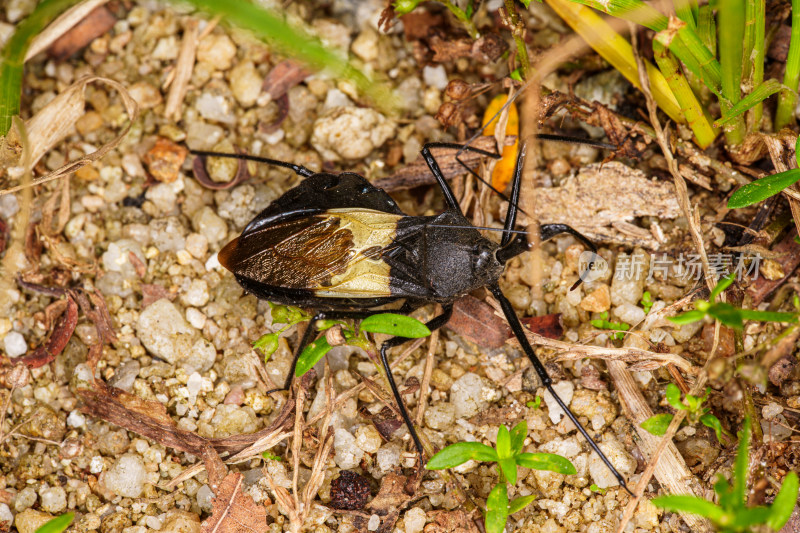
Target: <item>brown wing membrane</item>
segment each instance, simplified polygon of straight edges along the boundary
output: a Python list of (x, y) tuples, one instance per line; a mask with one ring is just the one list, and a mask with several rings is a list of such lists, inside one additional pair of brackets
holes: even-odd
[(275, 224), (263, 230), (232, 241), (219, 252), (219, 262), (230, 271), (265, 284), (293, 289), (311, 289), (327, 284), (331, 277), (344, 272), (353, 253), (353, 236), (351, 232), (340, 228), (340, 218), (321, 215), (305, 217)]

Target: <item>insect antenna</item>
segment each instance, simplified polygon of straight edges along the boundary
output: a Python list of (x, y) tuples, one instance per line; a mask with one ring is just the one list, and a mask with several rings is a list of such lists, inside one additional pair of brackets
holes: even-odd
[(246, 154), (229, 153), (225, 153), (210, 151), (191, 150), (190, 153), (200, 157), (217, 157), (237, 159), (258, 162), (272, 165), (290, 169), (298, 175), (304, 177), (310, 177), (315, 173), (304, 166), (278, 160)]

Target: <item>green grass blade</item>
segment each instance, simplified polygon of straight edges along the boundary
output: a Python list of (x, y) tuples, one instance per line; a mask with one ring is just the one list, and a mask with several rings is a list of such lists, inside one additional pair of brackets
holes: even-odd
[(524, 444), (524, 442), (528, 432), (527, 423), (524, 419), (514, 427), (510, 432), (511, 442), (511, 450), (514, 455), (520, 453)]
[(669, 495), (652, 499), (651, 503), (657, 507), (676, 512), (684, 512), (703, 516), (715, 522), (719, 522), (723, 515), (723, 510), (718, 506), (707, 500), (693, 496), (687, 495)]
[(43, 525), (36, 529), (35, 533), (60, 533), (66, 530), (70, 525), (74, 519), (74, 512), (69, 512), (49, 520)]
[(785, 477), (779, 493), (775, 498), (770, 508), (770, 515), (766, 522), (767, 526), (776, 531), (780, 530), (790, 518), (797, 501), (800, 487), (798, 480), (798, 475), (794, 472), (789, 472)]
[(779, 193), (788, 187), (800, 181), (800, 169), (793, 169), (761, 178), (746, 185), (733, 193), (730, 198), (727, 206), (729, 209), (740, 208), (748, 206), (764, 200)]
[(512, 454), (511, 436), (509, 430), (504, 425), (500, 425), (498, 431), (496, 442), (496, 446), (497, 454), (500, 459), (504, 459), (509, 458)]
[(397, 98), (386, 85), (376, 83), (348, 61), (324, 46), (321, 41), (301, 28), (291, 26), (280, 16), (257, 5), (245, 2), (225, 0), (186, 0), (192, 5), (213, 15), (221, 16), (223, 20), (238, 27), (251, 31), (272, 46), (276, 47), (281, 53), (298, 59), (316, 70), (327, 70), (339, 78), (345, 78), (354, 83), (360, 92), (366, 95), (374, 104), (385, 112), (392, 112), (397, 105)]
[(654, 58), (665, 79), (677, 101), (688, 124), (695, 135), (697, 144), (703, 149), (709, 146), (717, 136), (717, 132), (708, 119), (709, 115), (697, 99), (681, 69), (672, 54), (667, 49), (668, 44), (661, 41), (667, 36), (661, 31), (653, 42)]
[(654, 31), (661, 31), (667, 28), (668, 22), (668, 18), (652, 7), (639, 0), (611, 0), (607, 1), (599, 0), (573, 0), (576, 3), (584, 5), (605, 13), (609, 15), (627, 20), (646, 27)]
[[(746, 0), (745, 41), (743, 60), (743, 84), (746, 94), (754, 88), (758, 88), (763, 82), (764, 71), (765, 37), (765, 0)], [(763, 104), (759, 100), (748, 112), (748, 132), (760, 132), (760, 124), (763, 113)]]
[(11, 118), (20, 113), (20, 103), (25, 56), (30, 45), (34, 38), (57, 16), (79, 0), (42, 0), (28, 17), (16, 25), (14, 32), (4, 46), (0, 58), (0, 136), (6, 135), (11, 126)]
[(797, 97), (798, 83), (800, 80), (800, 0), (792, 0), (792, 11), (791, 34), (790, 46), (787, 58), (784, 79), (784, 84), (788, 89), (784, 91), (780, 95), (775, 117), (775, 132), (789, 125), (794, 121), (795, 105)]
[(696, 29), (695, 9), (697, 8), (697, 4), (689, 0), (674, 0), (674, 6), (676, 15), (692, 29)]
[(360, 330), (372, 333), (381, 333), (396, 336), (410, 338), (420, 338), (429, 336), (431, 332), (426, 326), (415, 318), (404, 315), (389, 313), (380, 313), (382, 314), (373, 315), (363, 320), (360, 325)]
[(509, 457), (498, 460), (498, 464), (506, 480), (512, 485), (516, 485), (517, 479), (517, 463), (513, 457)]
[(742, 309), (740, 314), (743, 319), (764, 322), (774, 322), (797, 323), (798, 319), (798, 315), (794, 313), (763, 311), (758, 310)]
[(718, 127), (729, 124), (733, 120), (781, 90), (787, 88), (774, 79), (764, 82), (753, 90), (752, 92), (743, 98), (726, 112), (722, 117), (714, 122), (714, 126)]
[[(572, 2), (568, 0), (547, 0), (548, 5), (553, 8), (564, 21), (577, 33), (602, 57), (606, 60), (637, 88), (641, 88), (639, 83), (638, 70), (630, 43), (623, 37), (612, 29), (598, 14), (587, 7)], [(647, 71), (650, 80), (652, 93), (657, 104), (670, 118), (682, 124), (685, 120), (677, 102), (661, 72), (650, 63), (646, 61)]]
[(705, 319), (705, 313), (701, 311), (697, 310), (692, 310), (672, 317), (668, 317), (668, 320), (673, 323), (678, 325), (682, 325), (694, 322)]
[[(723, 116), (727, 116), (732, 106), (738, 103), (741, 98), (742, 68), (745, 18), (745, 5), (744, 0), (719, 0), (718, 7), (718, 31), (722, 94), (724, 98), (719, 101)], [(724, 128), (727, 142), (730, 146), (740, 145), (743, 140), (745, 133), (744, 122), (743, 118), (736, 118)]]
[(749, 451), (751, 432), (751, 421), (749, 417), (746, 417), (740, 434), (739, 445), (734, 465), (732, 495), (732, 501), (736, 507), (744, 507), (747, 500), (746, 496), (747, 488), (747, 477), (749, 465)]
[(715, 302), (720, 295), (728, 288), (731, 286), (735, 279), (734, 273), (728, 275), (721, 278), (710, 292), (709, 298), (708, 302)]
[(716, 56), (717, 41), (716, 40), (716, 22), (712, 7), (708, 5), (704, 5), (699, 7), (697, 31), (698, 36), (713, 56)]
[(488, 462), (495, 462), (499, 459), (494, 448), (478, 442), (459, 442), (446, 447), (432, 457), (424, 467), (429, 470), (437, 470), (456, 467), (470, 460), (474, 460)]

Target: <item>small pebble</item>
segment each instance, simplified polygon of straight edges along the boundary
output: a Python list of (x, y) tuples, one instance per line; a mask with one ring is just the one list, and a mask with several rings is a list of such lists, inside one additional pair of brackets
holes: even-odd
[(370, 516), (367, 526), (368, 531), (377, 531), (381, 523), (380, 518), (377, 514), (374, 514)]
[(41, 509), (49, 513), (56, 514), (64, 511), (67, 505), (66, 492), (64, 488), (59, 486), (42, 489), (40, 493)]
[(376, 428), (371, 424), (369, 425), (365, 425), (358, 428), (355, 433), (356, 445), (364, 451), (364, 452), (372, 454), (377, 452), (380, 447), (382, 442), (380, 434)]
[(135, 498), (139, 497), (144, 489), (144, 485), (147, 479), (147, 475), (142, 458), (134, 454), (125, 454), (118, 459), (106, 473), (104, 478), (106, 487), (117, 495), (131, 498)]
[(165, 298), (156, 301), (142, 311), (136, 324), (136, 328), (139, 339), (148, 351), (166, 361), (173, 364), (191, 352), (191, 348), (194, 343), (195, 330), (188, 325), (182, 315), (172, 302)]
[(27, 351), (27, 344), (22, 334), (15, 331), (11, 331), (4, 336), (4, 347), (6, 354), (10, 357), (18, 357), (25, 354)]
[(19, 533), (34, 533), (42, 526), (54, 518), (54, 516), (43, 512), (31, 509), (26, 509), (15, 517), (14, 523)]
[(440, 91), (445, 89), (448, 85), (448, 81), (447, 73), (443, 65), (440, 64), (434, 67), (429, 65), (423, 68), (423, 79), (426, 85), (434, 87)]
[(360, 108), (349, 106), (331, 109), (315, 121), (310, 142), (323, 158), (332, 161), (338, 161), (342, 159), (361, 159), (370, 154), (373, 150), (382, 146), (395, 132), (395, 124), (378, 112), (370, 108)]
[(608, 285), (603, 284), (583, 298), (579, 304), (582, 309), (591, 312), (597, 312), (599, 313), (607, 311), (610, 307), (610, 293)]
[(200, 533), (201, 529), (201, 524), (200, 517), (195, 513), (178, 509), (171, 509), (166, 514), (163, 525), (159, 531), (161, 533)]
[(341, 428), (335, 430), (334, 437), (335, 463), (341, 469), (346, 470), (354, 468), (360, 463), (364, 455), (364, 451), (357, 445), (355, 437), (346, 430)]
[[(627, 479), (634, 473), (637, 463), (635, 459), (629, 455), (622, 445), (613, 437), (609, 438), (607, 432), (603, 442), (599, 443), (599, 447), (621, 475)], [(606, 488), (618, 486), (619, 482), (596, 453), (590, 455), (589, 472), (595, 484), (600, 488)]]
[(783, 412), (783, 407), (777, 403), (771, 402), (762, 408), (762, 415), (764, 419), (770, 420)]
[(236, 54), (236, 47), (232, 40), (225, 34), (212, 33), (199, 42), (196, 53), (197, 61), (206, 63), (214, 69), (221, 70), (226, 70), (231, 68), (232, 62)]
[(262, 79), (252, 62), (246, 61), (238, 64), (231, 70), (230, 75), (231, 90), (234, 96), (241, 106), (246, 107), (250, 107), (255, 104), (261, 92), (263, 79)]
[(419, 533), (423, 531), (426, 521), (426, 513), (421, 507), (413, 507), (406, 512), (404, 516), (405, 529), (405, 533)]
[[(543, 396), (545, 403), (547, 406), (550, 419), (553, 424), (558, 424), (565, 413), (550, 392), (546, 390)], [(571, 403), (574, 391), (574, 385), (569, 381), (564, 380), (553, 384), (553, 388), (556, 393), (568, 408)]]
[(204, 235), (209, 243), (217, 243), (223, 240), (227, 237), (228, 231), (227, 225), (223, 219), (217, 215), (211, 207), (205, 206), (193, 215), (192, 222), (195, 231)]
[(188, 149), (165, 138), (159, 138), (154, 145), (144, 156), (144, 161), (147, 166), (150, 173), (157, 181), (165, 183), (171, 183), (177, 179), (180, 169), (188, 154)]
[(485, 397), (484, 392), (485, 385), (482, 379), (477, 374), (471, 373), (466, 373), (453, 383), (450, 390), (450, 402), (454, 409), (455, 418), (468, 418), (473, 416), (482, 410), (488, 407), (488, 402)]

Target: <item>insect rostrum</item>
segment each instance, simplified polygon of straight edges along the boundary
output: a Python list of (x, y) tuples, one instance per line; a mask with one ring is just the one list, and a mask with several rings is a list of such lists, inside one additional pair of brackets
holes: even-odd
[[(194, 152), (199, 156), (239, 157), (289, 168), (306, 179), (273, 202), (248, 224), (240, 236), (226, 245), (219, 253), (219, 262), (233, 273), (243, 288), (260, 298), (279, 303), (317, 310), (298, 347), (285, 387), (289, 388), (298, 356), (315, 335), (315, 321), (322, 318), (361, 318), (385, 311), (376, 308), (395, 302), (403, 304), (393, 312), (405, 313), (431, 302), (440, 303), (444, 312), (426, 324), (431, 331), (449, 322), (455, 300), (477, 288), (486, 287), (497, 299), (514, 334), (544, 385), (626, 490), (625, 481), (552, 388), (552, 381), (527, 340), (522, 325), (498, 284), (506, 262), (531, 247), (528, 240), (514, 230), (525, 149), (520, 150), (515, 170), (509, 206), (500, 244), (485, 238), (464, 216), (431, 151), (435, 148), (464, 149), (461, 145), (429, 143), (420, 151), (442, 190), (447, 208), (440, 214), (432, 216), (407, 216), (388, 195), (355, 173), (314, 173), (303, 167), (264, 158), (207, 152)], [(387, 349), (405, 343), (406, 338), (394, 337), (383, 343), (380, 350), (381, 360), (400, 411), (421, 456), (423, 449), (397, 388), (387, 360)], [(542, 241), (563, 233), (573, 234), (594, 252), (595, 246), (571, 227), (561, 224), (545, 224), (540, 227)], [(488, 156), (498, 157), (491, 153), (478, 151)]]

